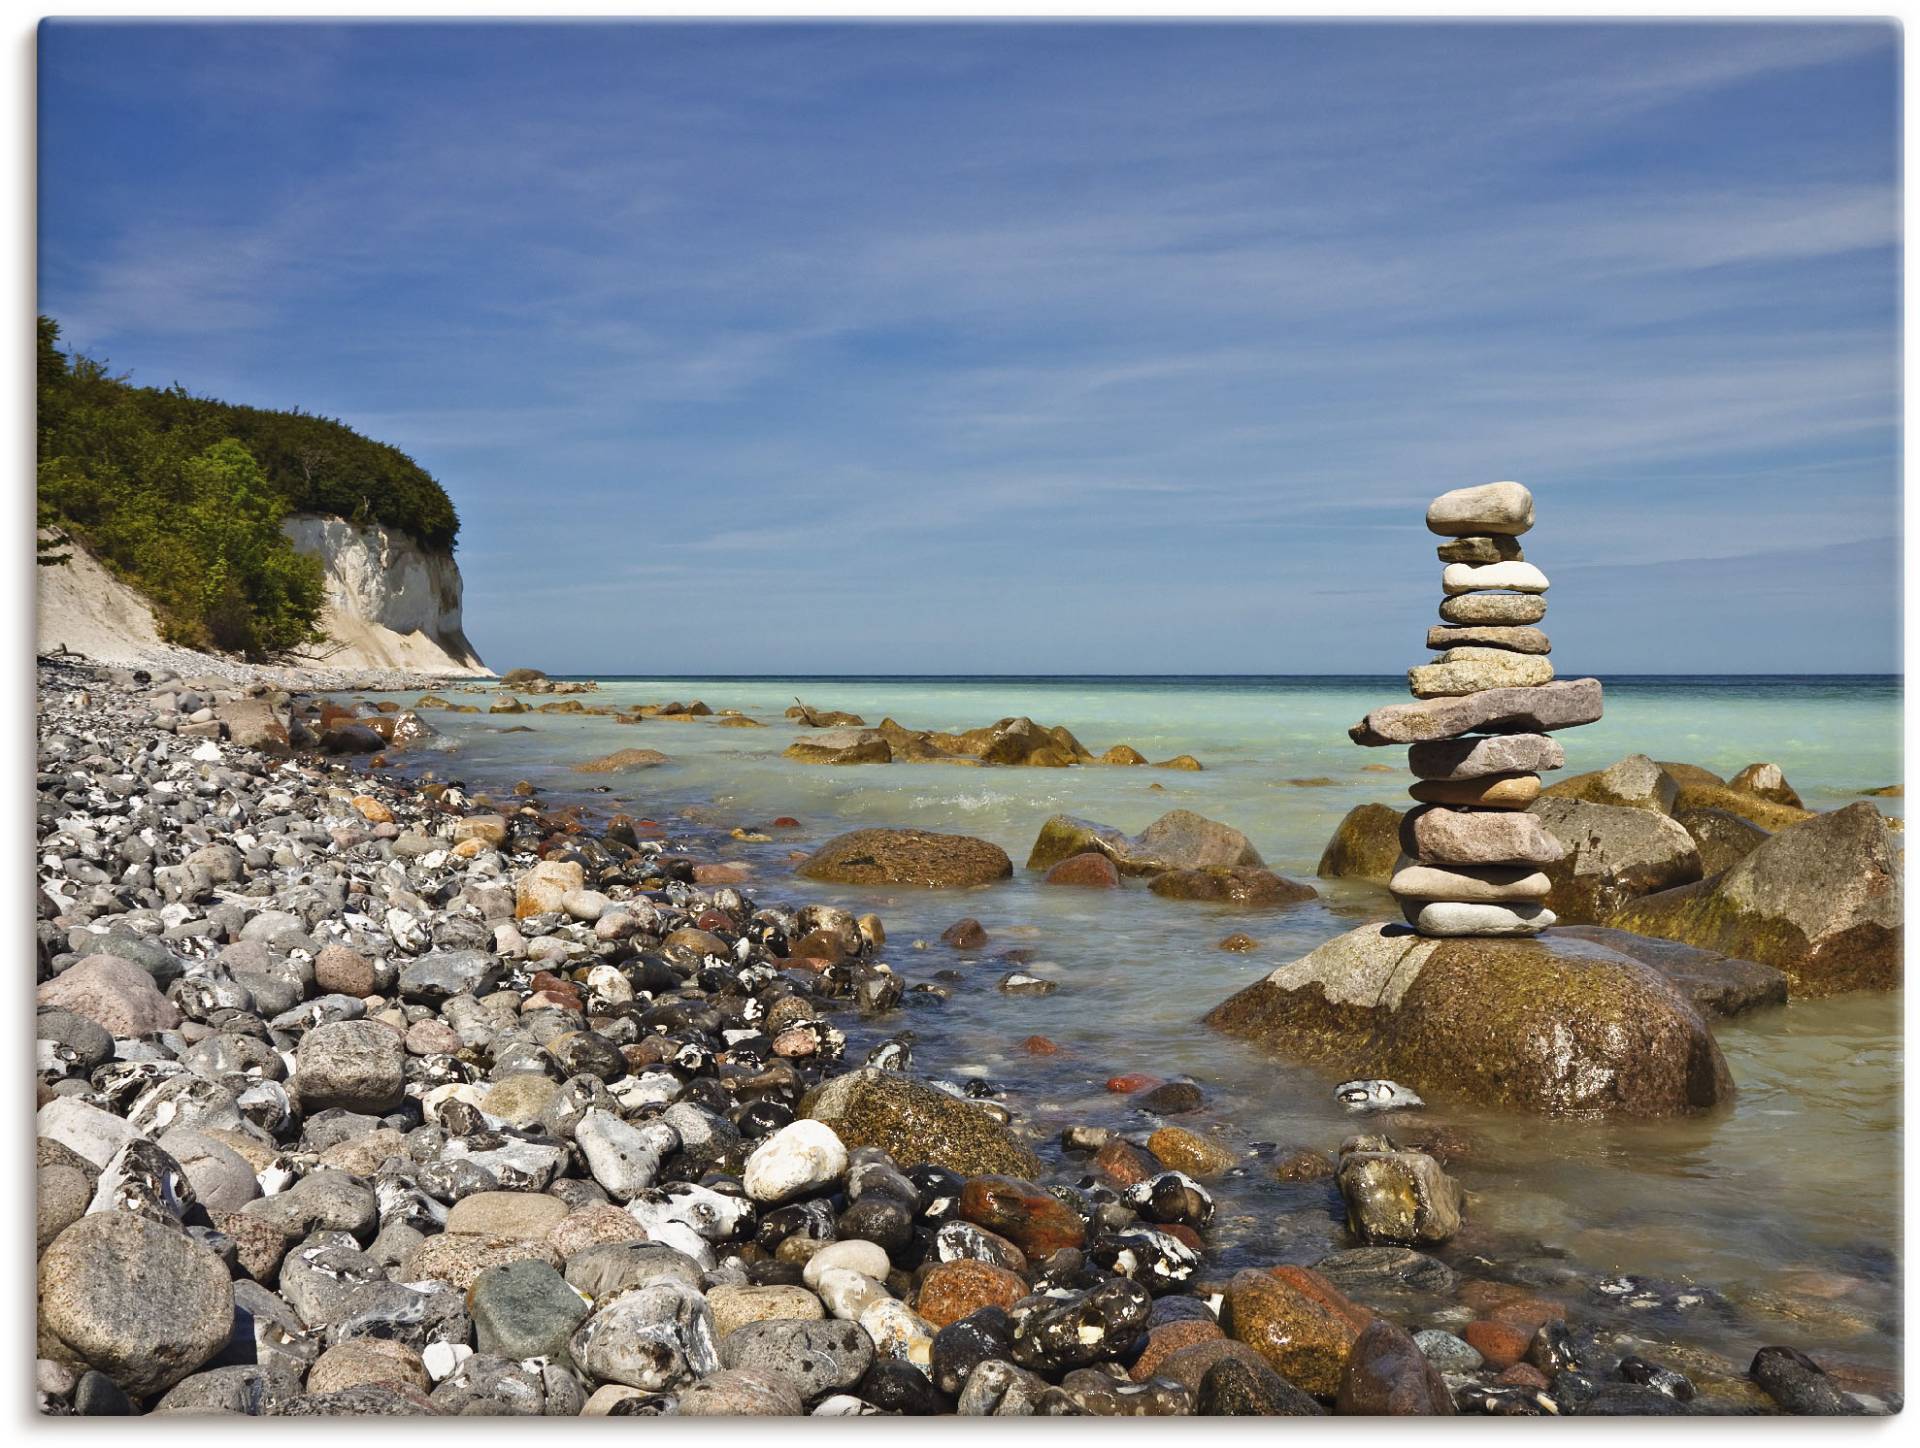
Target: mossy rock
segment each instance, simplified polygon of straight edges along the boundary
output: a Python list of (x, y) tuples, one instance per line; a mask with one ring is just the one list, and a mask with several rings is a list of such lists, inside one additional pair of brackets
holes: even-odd
[(1675, 811), (1673, 818), (1693, 839), (1700, 853), (1702, 876), (1709, 877), (1721, 873), (1735, 865), (1771, 836), (1769, 831), (1739, 816), (1724, 810), (1685, 808)]
[(1153, 878), (1150, 888), (1154, 894), (1173, 899), (1216, 902), (1249, 907), (1269, 907), (1300, 903), (1318, 898), (1313, 888), (1263, 868), (1249, 867), (1215, 867), (1208, 869), (1178, 870), (1165, 872)]
[(1583, 799), (1558, 797), (1536, 801), (1529, 809), (1566, 848), (1565, 856), (1542, 867), (1552, 885), (1545, 903), (1563, 923), (1601, 924), (1630, 899), (1697, 881), (1704, 873), (1699, 849), (1683, 826), (1649, 807), (1593, 803)]
[(1384, 804), (1372, 803), (1355, 807), (1340, 822), (1319, 861), (1315, 874), (1323, 878), (1361, 879), (1384, 885), (1391, 879), (1401, 853), (1399, 834), (1405, 812)]
[(1723, 786), (1682, 782), (1673, 807), (1675, 812), (1690, 809), (1716, 809), (1726, 811), (1772, 832), (1780, 831), (1814, 817), (1810, 811), (1770, 801), (1753, 794)]
[(796, 873), (810, 880), (853, 885), (912, 885), (933, 888), (965, 887), (988, 884), (1012, 876), (1012, 863), (1004, 851), (992, 843), (972, 837), (908, 829), (862, 829), (831, 838), (797, 867)]
[(1863, 801), (1826, 814), (1815, 815), (1775, 834), (1722, 874), (1691, 885), (1643, 897), (1622, 908), (1606, 923), (1639, 933), (1665, 937), (1774, 966), (1786, 974), (1794, 997), (1820, 996), (1858, 989), (1889, 989), (1900, 983), (1903, 940), (1901, 871), (1883, 818)]
[(800, 1103), (800, 1115), (827, 1123), (849, 1148), (868, 1146), (885, 1149), (903, 1169), (927, 1162), (967, 1176), (994, 1174), (1036, 1179), (1045, 1170), (1039, 1159), (1002, 1124), (972, 1104), (895, 1072), (864, 1068), (830, 1079), (807, 1093)]
[(1632, 755), (1605, 769), (1568, 777), (1541, 790), (1543, 798), (1575, 800), (1591, 804), (1638, 809), (1661, 814), (1670, 814), (1680, 791), (1680, 785), (1665, 768), (1644, 755)]
[(1433, 1100), (1455, 1100), (1541, 1114), (1666, 1117), (1712, 1108), (1732, 1098), (1733, 1083), (1713, 1036), (1693, 1003), (1657, 971), (1616, 951), (1578, 939), (1425, 939), (1400, 926), (1370, 925), (1348, 932), (1242, 991), (1209, 1014), (1208, 1025), (1351, 1076), (1388, 1076)]

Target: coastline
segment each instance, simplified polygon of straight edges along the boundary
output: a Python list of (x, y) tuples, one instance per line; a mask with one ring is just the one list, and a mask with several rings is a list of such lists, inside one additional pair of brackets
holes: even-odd
[[(1138, 1179), (1145, 1180), (1144, 1173), (1160, 1166), (1172, 1167), (1179, 1161), (1197, 1173), (1196, 1184), (1204, 1182), (1208, 1191), (1221, 1193), (1220, 1202), (1228, 1205), (1234, 1200), (1235, 1180), (1252, 1162), (1237, 1168), (1223, 1168), (1218, 1156), (1219, 1147), (1215, 1144), (1209, 1152), (1207, 1134), (1195, 1135), (1180, 1124), (1183, 1112), (1159, 1119), (1157, 1126), (1151, 1117), (1144, 1119), (1140, 1127), (1130, 1132), (1115, 1132), (1105, 1127), (1089, 1127), (1078, 1140), (1083, 1148), (1097, 1141), (1101, 1144), (1099, 1154), (1090, 1159), (1098, 1180), (1103, 1179), (1109, 1182), (1108, 1191), (1124, 1191), (1125, 1184), (1122, 1178), (1130, 1174), (1141, 1174)], [(349, 846), (336, 837), (334, 846), (344, 852), (344, 859), (351, 860), (355, 852), (371, 848), (377, 855), (386, 853), (378, 836), (383, 833), (390, 834), (384, 845), (390, 851), (403, 835), (413, 834), (416, 828), (422, 832), (438, 831), (443, 840), (451, 838), (446, 831), (459, 832), (455, 817), (471, 806), (463, 802), (448, 808), (446, 793), (441, 793), (437, 801), (431, 792), (441, 787), (437, 780), (415, 780), (409, 783), (402, 783), (393, 778), (391, 771), (374, 771), (369, 773), (343, 768), (338, 761), (273, 765), (274, 773), (290, 768), (299, 771), (318, 768), (321, 772), (314, 780), (338, 780), (343, 787), (350, 782), (377, 806), (385, 809), (397, 822), (390, 833), (383, 825), (374, 825), (370, 831), (366, 827), (372, 816), (365, 816), (357, 826), (349, 815), (345, 826), (350, 832), (369, 836)], [(836, 1031), (847, 1041), (862, 1045), (877, 1034), (892, 1035), (899, 1024), (910, 1023), (917, 1033), (924, 1035), (937, 1034), (939, 1006), (932, 1004), (931, 997), (917, 1010), (909, 1003), (872, 1018), (863, 1017), (857, 1010), (848, 1012), (845, 997), (836, 994), (845, 984), (836, 982), (830, 988), (833, 993), (815, 1000), (819, 1015), (812, 1018), (822, 1022), (822, 1029), (807, 1028), (815, 1035), (813, 1053), (803, 1051), (804, 1041), (790, 1041), (788, 1047), (802, 1051), (795, 1056), (782, 1058), (806, 1076), (810, 1068), (826, 1064), (808, 1061), (809, 1054), (818, 1055), (832, 1052), (832, 1036)], [(1234, 1278), (1233, 1273), (1273, 1265), (1275, 1249), (1285, 1261), (1298, 1260), (1293, 1252), (1285, 1248), (1285, 1234), (1266, 1242), (1264, 1255), (1259, 1251), (1257, 1240), (1252, 1246), (1240, 1239), (1238, 1232), (1228, 1231), (1223, 1238), (1221, 1226), (1213, 1226), (1202, 1232), (1196, 1230), (1193, 1234), (1199, 1239), (1199, 1259), (1191, 1269), (1192, 1283), (1177, 1293), (1153, 1300), (1194, 1303), (1217, 1292), (1230, 1297)], [(1382, 1270), (1376, 1259), (1366, 1257), (1367, 1248), (1341, 1247), (1324, 1259), (1318, 1254), (1310, 1258), (1334, 1274), (1327, 1280), (1340, 1282), (1344, 1294), (1352, 1294), (1352, 1300), (1374, 1304), (1363, 1311), (1370, 1312), (1380, 1310), (1382, 1304), (1390, 1304), (1402, 1316), (1411, 1303), (1423, 1301), (1421, 1284), (1399, 1279), (1390, 1269), (1381, 1276), (1369, 1277), (1368, 1273)], [(1090, 1162), (1085, 1150), (1062, 1152), (1054, 1136), (1039, 1137), (1032, 1133), (1029, 1114), (1038, 1103), (1016, 1088), (1011, 1094), (1001, 1091), (985, 1092), (980, 1099), (987, 1103), (986, 1107), (970, 1107), (966, 1109), (978, 1113), (993, 1108), (1010, 1118), (1014, 1133), (1013, 1139), (1023, 1151), (1039, 1151), (1047, 1163), (1039, 1179), (1043, 1181), (1056, 1181), (1063, 1190), (1068, 1184), (1085, 1176)], [(551, 1001), (543, 999), (534, 1009), (567, 1008), (569, 987), (568, 972), (558, 972), (547, 975), (543, 984), (535, 980), (535, 946), (541, 941), (568, 937), (570, 932), (584, 932), (593, 939), (599, 940), (599, 922), (575, 921), (570, 927), (563, 922), (558, 931), (545, 935), (536, 935), (530, 940), (523, 939), (520, 946), (527, 954), (514, 956), (511, 941), (505, 957), (510, 967), (510, 988), (517, 997), (517, 1013), (524, 1016), (533, 997), (539, 995), (553, 997)], [(676, 906), (683, 908), (695, 929), (702, 916), (701, 902), (723, 902), (729, 894), (738, 897), (728, 885), (710, 884), (703, 887), (699, 881), (700, 863), (682, 850), (677, 839), (683, 832), (676, 828), (659, 832), (661, 847), (654, 859), (680, 860), (685, 864), (672, 867), (677, 876), (684, 870), (684, 879), (662, 878), (663, 891), (648, 892), (662, 897), (656, 907), (671, 910)], [(1756, 1390), (1744, 1375), (1741, 1364), (1708, 1354), (1683, 1354), (1702, 1390), (1704, 1403), (1715, 1403), (1724, 1408), (1737, 1406), (1739, 1410), (1749, 1411), (1767, 1406), (1765, 1399), (1756, 1396)], [(941, 985), (939, 969), (927, 974), (937, 959), (953, 957), (958, 965), (968, 965), (968, 958), (941, 954), (939, 946), (934, 945), (934, 954), (912, 962), (912, 968), (896, 978), (914, 989), (931, 986), (937, 993), (943, 989), (950, 995), (960, 987), (955, 983)], [(1493, 1279), (1499, 1290), (1495, 1295), (1517, 1302), (1525, 1300), (1538, 1300), (1542, 1285), (1537, 1281), (1529, 1283), (1528, 1274), (1538, 1268), (1527, 1268), (1517, 1273), (1510, 1271), (1503, 1275), (1508, 1279), (1502, 1284), (1499, 1277)], [(848, 959), (852, 966), (870, 969), (883, 957), (900, 958), (899, 950), (874, 949), (869, 941), (870, 932), (856, 932), (853, 938), (843, 938), (843, 944), (853, 944), (854, 948)], [(1897, 1403), (1897, 1390), (1884, 1379), (1868, 1373), (1851, 1380), (1848, 1385), (1878, 1401), (1884, 1401), (1884, 1394), (1892, 1392)], [(799, 896), (818, 902), (822, 892), (817, 890), (786, 892), (778, 882), (768, 882), (764, 887), (757, 883), (749, 887), (759, 899)], [(689, 826), (684, 832), (685, 839), (706, 839), (713, 847), (724, 848), (721, 842), (730, 838), (723, 829), (709, 825), (699, 828)], [(1422, 1314), (1430, 1319), (1444, 1321), (1445, 1300), (1458, 1301), (1457, 1292), (1465, 1284), (1449, 1282), (1450, 1291), (1427, 1305)], [(583, 847), (590, 836), (570, 836), (568, 827), (577, 827), (578, 816), (573, 814), (573, 825), (569, 826), (570, 811), (563, 809), (552, 817), (561, 827), (561, 836), (548, 836), (552, 840), (563, 836), (574, 839)], [(519, 854), (512, 856), (513, 868), (496, 873), (494, 878), (509, 878), (523, 874), (531, 867), (532, 855)], [(345, 800), (337, 799), (315, 822), (329, 829), (340, 829), (338, 812)], [(1193, 1411), (1206, 1384), (1204, 1371), (1188, 1387), (1184, 1410)], [(1083, 1227), (1100, 1219), (1102, 1198), (1097, 1195), (1082, 1205)], [(807, 907), (813, 910), (831, 912), (826, 918), (841, 920), (843, 930), (845, 922), (853, 920), (852, 913), (824, 903), (815, 903)], [(571, 983), (571, 989), (582, 1006), (589, 1006), (591, 972), (586, 971), (587, 979)], [(795, 1285), (782, 1280), (765, 1283), (754, 1282), (752, 1264), (747, 1264), (748, 1282), (736, 1285), (755, 1287), (786, 1287)], [(472, 782), (489, 784), (506, 801), (514, 800), (507, 779)], [(834, 1065), (840, 1070), (856, 1066), (861, 1052), (850, 1046), (845, 1048), (845, 1060)], [(1017, 966), (1021, 953), (1017, 947), (1009, 953), (996, 944), (990, 951)], [(1165, 1153), (1157, 1163), (1154, 1159), (1152, 1143), (1155, 1133), (1170, 1130), (1175, 1134), (1161, 1138), (1161, 1151)], [(404, 857), (411, 873), (415, 863), (430, 858), (436, 851), (428, 850), (422, 853), (410, 853)], [(391, 958), (397, 962), (420, 958), (404, 949), (391, 951)], [(538, 796), (521, 794), (521, 807), (539, 809)], [(1325, 1209), (1323, 1205), (1305, 1207), (1307, 1218), (1319, 1217), (1323, 1222)], [(222, 756), (223, 764), (228, 756), (242, 754), (230, 746), (220, 745), (216, 749)], [(1396, 1134), (1408, 1126), (1418, 1131), (1418, 1118), (1395, 1124)], [(1083, 1381), (1079, 1386), (1081, 1397), (1080, 1409), (1085, 1412), (1085, 1394), (1094, 1386)], [(1476, 1314), (1491, 1301), (1483, 1290), (1475, 1300), (1485, 1299), (1480, 1306), (1469, 1308), (1470, 1314)], [(1159, 1312), (1172, 1313), (1175, 1309), (1149, 1306), (1149, 1319), (1143, 1325), (1152, 1326), (1151, 1314)], [(1442, 1141), (1428, 1144), (1447, 1160), (1446, 1144)], [(771, 1265), (761, 1275), (783, 1279), (789, 1274), (775, 1271)], [(955, 899), (950, 913), (960, 913), (966, 908), (964, 899)], [(884, 996), (892, 991), (894, 987), (884, 982), (872, 988)], [(1051, 1391), (1065, 1395), (1065, 1401), (1071, 1401), (1074, 1395), (1056, 1383)], [(229, 945), (213, 952), (213, 958), (216, 962), (235, 947)], [(1351, 1259), (1350, 1253), (1360, 1253), (1361, 1262), (1371, 1264), (1366, 1272), (1359, 1271), (1360, 1263)], [(1318, 1150), (1328, 1154), (1336, 1144), (1335, 1139), (1322, 1142)], [(469, 1103), (482, 1113), (486, 1113), (485, 1096)], [(1482, 1389), (1492, 1392), (1491, 1379), (1495, 1374), (1483, 1374)], [(690, 1088), (694, 1083), (682, 1080), (676, 1085), (676, 1095)], [(427, 1020), (423, 1017), (407, 1027), (409, 1044), (414, 1028)], [(828, 973), (819, 977), (821, 985), (832, 981), (832, 967), (827, 967)], [(1483, 1249), (1492, 1246), (1495, 1239), (1480, 1238), (1477, 1244)], [(1320, 1186), (1311, 1190), (1322, 1195), (1330, 1188), (1322, 1178)], [(856, 904), (853, 893), (840, 892), (843, 901)], [(1060, 1405), (1063, 1399), (1058, 1397), (1048, 1400), (1056, 1404), (1055, 1411), (1066, 1411)], [(615, 899), (623, 892), (623, 886), (611, 886)], [(663, 944), (671, 940), (671, 931), (658, 936)], [(212, 761), (201, 761), (200, 769), (215, 768)], [(909, 1296), (914, 1296), (913, 1284), (902, 1283)], [(57, 708), (50, 717), (58, 724), (62, 720)], [(288, 1401), (299, 1395), (286, 1395), (284, 1382), (279, 1388)], [(913, 1330), (906, 1335), (909, 1343), (918, 1341)], [(1680, 1343), (1669, 1344), (1671, 1352), (1680, 1352)], [(1564, 1293), (1568, 1284), (1563, 1278), (1557, 1289)], [(1213, 1390), (1216, 1399), (1223, 1388), (1217, 1382)], [(59, 688), (69, 688), (78, 678), (60, 684)], [(725, 868), (725, 859), (707, 861)], [(725, 1286), (724, 1282), (708, 1283), (709, 1295), (713, 1286)], [(1203, 1118), (1189, 1118), (1196, 1127), (1201, 1125)], [(408, 1261), (410, 1271), (418, 1268), (418, 1262)], [(48, 716), (43, 716), (43, 737), (48, 724)], [(1262, 1164), (1261, 1171), (1273, 1171), (1272, 1165)], [(643, 1407), (627, 1411), (659, 1410), (657, 1405), (651, 1409)], [(897, 1163), (902, 1169), (912, 1164), (903, 1160)], [(422, 684), (416, 681), (404, 687), (417, 688)], [(715, 929), (726, 929), (724, 925), (712, 921)], [(497, 951), (500, 943), (497, 936), (492, 943)], [(484, 1115), (473, 1123), (480, 1126), (485, 1120)], [(1161, 1225), (1170, 1227), (1185, 1225), (1175, 1222)], [(408, 851), (418, 851), (420, 846), (410, 845)], [(703, 1079), (703, 1073), (695, 1072), (695, 1080)], [(1191, 1141), (1182, 1142), (1182, 1135), (1193, 1137)], [(447, 680), (438, 678), (435, 682), (445, 686)], [(438, 774), (438, 769), (428, 762), (428, 768)], [(379, 1004), (382, 998), (375, 992), (375, 1004)], [(638, 1074), (643, 1080), (647, 1072), (644, 1068)], [(928, 1333), (929, 1351), (934, 1338)], [(779, 1254), (774, 1253), (773, 1262), (779, 1263)], [(305, 1410), (322, 1411), (326, 1409), (311, 1407)], [(54, 677), (59, 676), (59, 666), (55, 666)], [(1338, 1276), (1343, 1270), (1351, 1274), (1344, 1277)], [(561, 1180), (579, 1180), (569, 1175)], [(322, 1157), (333, 1147), (321, 1150)], [(862, 976), (863, 980), (871, 981), (873, 976)], [(642, 1111), (641, 1120), (651, 1114)], [(412, 1015), (416, 1007), (408, 1010), (406, 1015)], [(576, 1205), (575, 1212), (587, 1209)], [(1069, 1200), (1077, 1201), (1081, 1199), (1069, 1195)], [(448, 1397), (458, 1397), (456, 1393), (448, 1392)], [(369, 1158), (356, 1158), (364, 1164)], [(1324, 1159), (1331, 1166), (1331, 1155)], [(1168, 1323), (1162, 1322), (1157, 1325), (1165, 1328)], [(437, 867), (443, 867), (444, 862), (436, 862)], [(1402, 1271), (1407, 1269), (1402, 1257)], [(1191, 1154), (1182, 1156), (1183, 1149)], [(438, 940), (429, 943), (437, 947)], [(1458, 1325), (1467, 1326), (1463, 1319)], [(629, 1067), (629, 1078), (634, 1074)], [(1003, 1099), (1008, 1105), (999, 1105)], [(245, 941), (244, 929), (240, 934)], [(313, 1396), (310, 1389), (306, 1397)], [(684, 983), (679, 989), (684, 993)], [(369, 1014), (379, 1014), (370, 1009)]]

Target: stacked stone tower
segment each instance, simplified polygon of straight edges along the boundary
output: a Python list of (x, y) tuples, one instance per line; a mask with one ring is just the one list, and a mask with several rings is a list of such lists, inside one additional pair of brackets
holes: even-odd
[(1561, 859), (1566, 849), (1527, 808), (1540, 793), (1540, 773), (1564, 765), (1564, 752), (1548, 731), (1593, 722), (1602, 715), (1602, 688), (1595, 678), (1555, 681), (1547, 635), (1536, 626), (1545, 615), (1546, 576), (1525, 559), (1518, 539), (1534, 526), (1533, 496), (1515, 481), (1449, 491), (1429, 506), (1426, 526), (1446, 540), (1436, 549), (1443, 568), (1442, 625), (1428, 629), (1427, 648), (1442, 651), (1438, 660), (1408, 670), (1415, 703), (1375, 709), (1349, 732), (1356, 743), (1369, 746), (1408, 744), (1415, 801), (1401, 828), (1402, 855), (1390, 885), (1411, 926), (1427, 936), (1530, 936), (1555, 923), (1544, 903), (1551, 886), (1543, 868)]

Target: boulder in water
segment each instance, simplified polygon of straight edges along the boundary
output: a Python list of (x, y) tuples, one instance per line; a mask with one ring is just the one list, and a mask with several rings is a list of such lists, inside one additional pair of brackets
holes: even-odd
[(1345, 933), (1243, 990), (1207, 1015), (1208, 1025), (1356, 1077), (1387, 1077), (1406, 1084), (1428, 1099), (1456, 1099), (1541, 1113), (1659, 1117), (1711, 1108), (1731, 1098), (1732, 1082), (1718, 1048), (1692, 1001), (1657, 971), (1612, 949), (1577, 939), (1425, 939), (1403, 926), (1373, 924)]
[(1899, 983), (1903, 942), (1901, 874), (1883, 819), (1870, 805), (1860, 802), (1779, 831), (1718, 877), (1639, 898), (1617, 911), (1607, 923), (1643, 934), (1662, 936), (1773, 966), (1785, 973), (1794, 996), (1819, 996), (1857, 989), (1888, 989)]
[(1682, 825), (1649, 808), (1585, 802), (1581, 799), (1556, 797), (1539, 800), (1528, 810), (1566, 850), (1565, 856), (1544, 866), (1552, 885), (1546, 902), (1561, 920), (1571, 923), (1601, 923), (1631, 899), (1702, 879), (1703, 870), (1699, 849)]
[(1400, 832), (1404, 812), (1384, 804), (1373, 803), (1356, 806), (1340, 822), (1318, 862), (1316, 873), (1319, 877), (1361, 879), (1385, 885), (1392, 877), (1401, 857)]
[(1172, 870), (1197, 870), (1248, 866), (1263, 869), (1265, 863), (1243, 833), (1186, 809), (1163, 814), (1137, 836), (1128, 836), (1115, 828), (1064, 815), (1053, 816), (1044, 823), (1026, 864), (1029, 869), (1046, 869), (1074, 855), (1093, 850), (1108, 856), (1124, 876), (1153, 876)]
[(801, 1113), (831, 1127), (847, 1148), (880, 1147), (905, 1168), (928, 1162), (963, 1175), (1002, 1174), (1025, 1178), (1042, 1174), (1042, 1164), (1006, 1128), (979, 1107), (899, 1073), (867, 1067), (829, 1079), (802, 1099)]
[(1004, 851), (990, 842), (972, 837), (918, 830), (873, 828), (853, 831), (830, 839), (798, 866), (796, 873), (811, 880), (852, 885), (913, 885), (931, 888), (953, 888), (988, 884), (1012, 876), (1012, 863)]

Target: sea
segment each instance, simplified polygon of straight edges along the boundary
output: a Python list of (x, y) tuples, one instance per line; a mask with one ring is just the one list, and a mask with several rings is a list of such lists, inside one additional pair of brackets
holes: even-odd
[[(721, 728), (714, 719), (622, 725), (594, 716), (426, 713), (441, 735), (404, 766), (500, 794), (524, 779), (547, 801), (657, 820), (666, 836), (699, 835), (702, 858), (738, 859), (753, 871), (747, 892), (771, 901), (829, 901), (882, 916), (889, 938), (883, 958), (910, 981), (941, 981), (948, 1002), (849, 1027), (849, 1060), (894, 1032), (913, 1029), (916, 1072), (984, 1081), (1037, 1132), (1083, 1121), (1133, 1131), (1151, 1126), (1103, 1083), (1126, 1071), (1197, 1081), (1210, 1100), (1196, 1126), (1248, 1153), (1248, 1167), (1222, 1184), (1216, 1238), (1228, 1266), (1314, 1260), (1348, 1243), (1328, 1184), (1277, 1183), (1263, 1161), (1296, 1145), (1332, 1152), (1362, 1124), (1333, 1101), (1335, 1078), (1208, 1031), (1198, 1018), (1236, 990), (1354, 925), (1396, 917), (1382, 888), (1313, 878), (1317, 859), (1344, 813), (1370, 800), (1406, 805), (1404, 767), (1404, 751), (1355, 747), (1345, 730), (1371, 708), (1407, 698), (1397, 677), (599, 677), (587, 702), (619, 706), (677, 701), (744, 713), (766, 728)], [(1731, 1108), (1668, 1122), (1547, 1121), (1436, 1105), (1428, 1115), (1466, 1143), (1450, 1168), (1469, 1193), (1470, 1240), (1449, 1251), (1514, 1263), (1511, 1275), (1678, 1359), (1741, 1369), (1761, 1342), (1785, 1343), (1872, 1374), (1896, 1374), (1900, 1355), (1902, 997), (1894, 991), (1795, 1003), (1713, 1023), (1738, 1089)], [(1659, 676), (1606, 676), (1604, 720), (1561, 734), (1570, 775), (1638, 753), (1731, 774), (1755, 760), (1777, 763), (1811, 810), (1834, 809), (1901, 780), (1902, 679), (1897, 676)], [(1263, 912), (1164, 900), (1135, 885), (1118, 892), (1041, 888), (1022, 864), (1044, 820), (1062, 812), (1134, 832), (1171, 808), (1192, 809), (1244, 831), (1272, 869), (1317, 886), (1317, 902)], [(808, 766), (781, 757), (803, 730), (783, 713), (795, 703), (953, 732), (1017, 715), (1068, 728), (1095, 754), (1125, 743), (1155, 761), (1192, 754), (1200, 772), (1138, 767)], [(861, 826), (911, 826), (988, 838), (1014, 858), (1014, 880), (976, 891), (938, 892), (811, 885), (790, 873), (796, 853)], [(1046, 997), (1002, 995), (993, 951), (1018, 947), (1026, 970), (1059, 983)], [(668, 764), (610, 776), (576, 773), (575, 764), (636, 745), (666, 753)], [(992, 937), (986, 953), (959, 959), (937, 937), (961, 916), (977, 917)], [(1234, 931), (1259, 942), (1246, 954), (1218, 947)], [(1060, 1047), (1044, 1057), (1025, 1045), (1036, 1034)], [(1871, 801), (1899, 817), (1902, 798)]]

